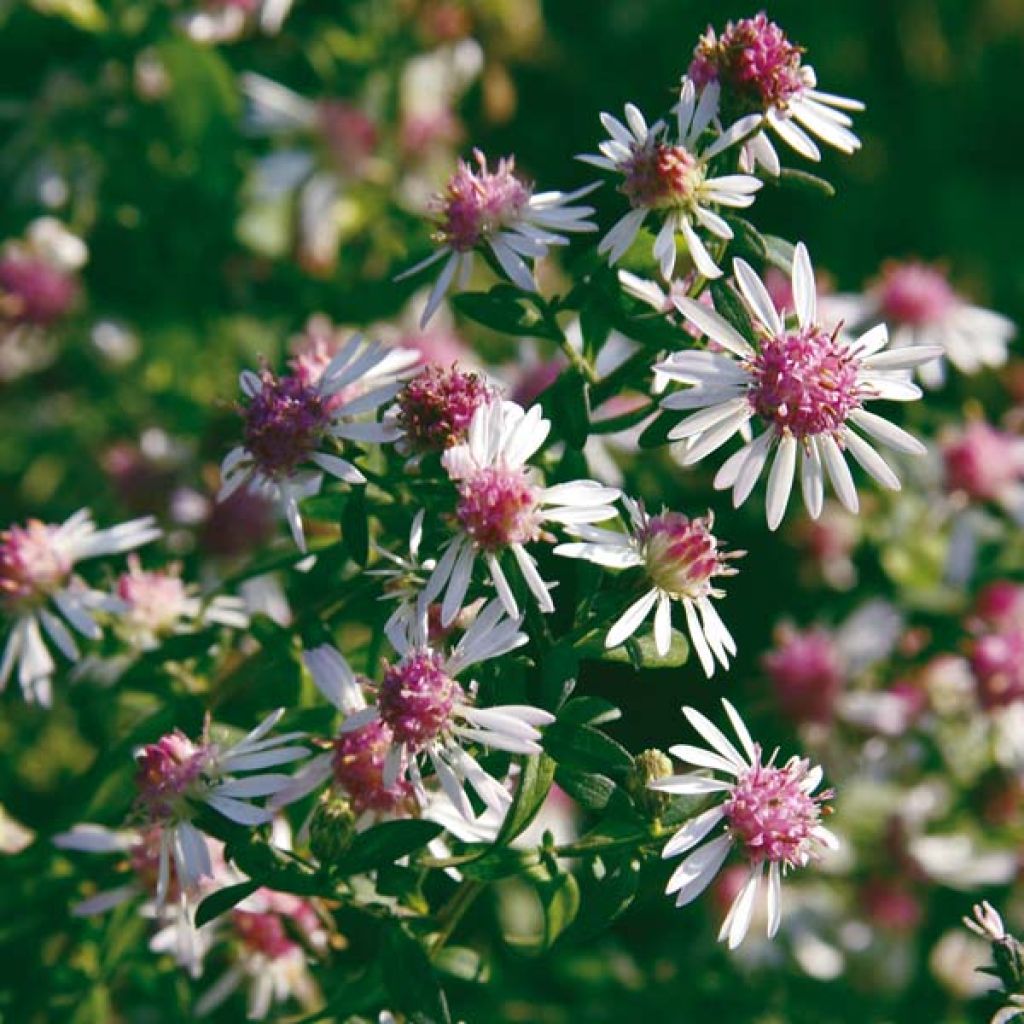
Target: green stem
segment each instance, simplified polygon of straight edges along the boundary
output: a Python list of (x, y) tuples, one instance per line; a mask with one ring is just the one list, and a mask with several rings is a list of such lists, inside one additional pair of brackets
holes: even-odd
[(461, 919), (475, 900), (485, 888), (485, 883), (475, 880), (467, 879), (461, 883), (449, 902), (439, 912), (438, 917), (440, 928), (434, 939), (430, 950), (431, 956), (436, 955), (447, 943)]

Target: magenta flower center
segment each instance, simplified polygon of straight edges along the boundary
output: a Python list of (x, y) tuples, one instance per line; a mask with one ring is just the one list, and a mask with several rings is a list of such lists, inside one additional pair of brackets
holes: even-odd
[(77, 285), (72, 277), (39, 257), (9, 254), (0, 259), (0, 318), (9, 319), (16, 323), (46, 326), (59, 319), (70, 310), (77, 296)]
[(704, 169), (695, 156), (681, 145), (672, 146), (662, 143), (649, 143), (635, 148), (627, 164), (623, 167), (624, 179), (620, 189), (634, 208), (661, 209), (690, 207), (695, 201), (696, 193), (704, 177)]
[(832, 795), (827, 791), (815, 797), (807, 793), (804, 785), (808, 771), (808, 762), (794, 759), (782, 768), (758, 763), (740, 776), (723, 808), (730, 833), (753, 863), (771, 862), (790, 867), (804, 866), (815, 851), (815, 830), (820, 824), (820, 804)]
[(816, 326), (770, 338), (763, 342), (750, 367), (753, 382), (748, 395), (755, 412), (779, 432), (787, 432), (800, 439), (818, 434), (835, 433), (851, 412), (860, 407), (862, 399), (858, 381), (858, 361), (833, 336)]
[(957, 297), (943, 273), (936, 268), (920, 263), (890, 264), (886, 266), (876, 290), (883, 317), (891, 322), (913, 325), (924, 325), (941, 321), (957, 303)]
[(720, 38), (710, 26), (695, 49), (688, 75), (698, 85), (721, 81), (726, 101), (735, 101), (742, 109), (751, 110), (784, 109), (791, 98), (807, 86), (801, 63), (802, 48), (791, 43), (779, 26), (760, 13), (755, 17), (728, 23)]
[(64, 585), (72, 568), (71, 558), (54, 542), (58, 527), (30, 519), (25, 526), (13, 526), (0, 534), (0, 601), (12, 607), (39, 602)]
[(287, 477), (315, 451), (330, 422), (328, 403), (315, 386), (304, 383), (296, 377), (276, 377), (267, 371), (261, 375), (262, 387), (244, 410), (244, 445), (264, 474), (271, 478)]
[(435, 652), (419, 651), (409, 655), (397, 664), (388, 667), (379, 691), (378, 706), (381, 718), (390, 728), (396, 741), (415, 751), (421, 749), (437, 737), (450, 722), (455, 702), (464, 696), (461, 686), (445, 672), (443, 658)]
[(443, 451), (464, 440), (473, 416), (478, 408), (492, 399), (493, 393), (479, 375), (459, 371), (454, 367), (447, 370), (430, 365), (408, 383), (398, 397), (398, 420), (411, 447), (416, 451)]
[(337, 100), (326, 100), (319, 103), (317, 110), (321, 135), (338, 172), (353, 177), (359, 177), (364, 173), (368, 162), (377, 147), (379, 139), (377, 127), (366, 114), (351, 104)]
[(130, 571), (121, 575), (118, 580), (116, 589), (117, 595), (127, 606), (126, 619), (130, 625), (142, 630), (158, 634), (169, 632), (174, 629), (185, 613), (189, 601), (184, 584), (177, 574), (158, 570), (144, 571), (134, 564)]
[(532, 197), (532, 189), (514, 175), (514, 158), (501, 159), (495, 171), (489, 171), (483, 154), (477, 149), (474, 153), (478, 168), (475, 172), (467, 161), (460, 161), (443, 194), (438, 198), (437, 203), (441, 216), (438, 239), (455, 250), (462, 252), (469, 251), (498, 231), (515, 223)]
[(717, 539), (709, 530), (705, 519), (691, 519), (679, 513), (665, 512), (649, 519), (641, 537), (644, 562), (648, 575), (655, 586), (673, 596), (694, 599), (707, 595), (711, 588), (710, 581), (722, 568), (721, 558), (717, 548)]
[(392, 730), (383, 720), (376, 720), (352, 732), (340, 734), (334, 741), (333, 769), (335, 778), (348, 797), (357, 816), (368, 810), (390, 812), (407, 802), (411, 795), (411, 788), (405, 780), (399, 780), (389, 788), (383, 786), (383, 770), (386, 757), (394, 738)]
[(831, 635), (823, 629), (802, 632), (790, 631), (784, 637), (779, 647), (764, 656), (762, 663), (773, 683), (782, 708), (786, 714), (796, 721), (826, 722), (831, 719), (836, 701), (845, 682), (845, 674), (839, 652)]
[(536, 540), (540, 535), (542, 516), (540, 508), (540, 488), (531, 483), (525, 469), (488, 468), (479, 471), (460, 483), (456, 516), (462, 527), (478, 546), (487, 551), (496, 551), (513, 544), (522, 544)]
[(252, 952), (274, 959), (286, 956), (301, 948), (299, 938), (315, 943), (322, 930), (320, 919), (313, 905), (306, 900), (294, 895), (261, 888), (254, 894), (254, 898), (262, 902), (264, 910), (232, 910), (231, 920), (238, 939)]
[(1024, 474), (1024, 441), (982, 422), (973, 422), (966, 427), (960, 437), (943, 446), (947, 488), (962, 491), (970, 497), (980, 501), (995, 500)]
[(1010, 628), (983, 636), (976, 641), (971, 652), (971, 665), (977, 684), (978, 697), (983, 706), (990, 709), (1002, 707), (1024, 699), (1024, 628)]
[(158, 820), (177, 817), (186, 811), (188, 797), (194, 793), (210, 758), (210, 748), (195, 744), (179, 731), (175, 731), (158, 739), (156, 743), (146, 745), (136, 756), (137, 767), (136, 780), (139, 803), (151, 819)]

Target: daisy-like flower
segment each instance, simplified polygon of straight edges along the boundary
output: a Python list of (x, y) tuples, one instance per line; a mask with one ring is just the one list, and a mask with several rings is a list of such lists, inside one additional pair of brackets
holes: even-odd
[(181, 567), (176, 563), (163, 569), (145, 570), (136, 555), (128, 557), (128, 570), (117, 579), (115, 593), (123, 607), (116, 620), (116, 629), (131, 645), (141, 650), (154, 650), (164, 637), (187, 632), (208, 623), (213, 623), (244, 630), (249, 622), (244, 599), (228, 595), (216, 595), (206, 603), (183, 582), (180, 575)]
[(274, 1005), (294, 999), (308, 1012), (316, 1008), (320, 1000), (319, 990), (308, 967), (309, 952), (320, 955), (326, 952), (329, 935), (314, 905), (309, 901), (292, 894), (276, 892), (263, 887), (235, 906), (227, 921), (233, 964), (197, 1001), (195, 1008), (197, 1016), (205, 1016), (219, 1007), (243, 984), (247, 986), (247, 1020), (264, 1020)]
[(399, 281), (443, 260), (443, 266), (424, 309), (420, 325), (425, 325), (439, 306), (452, 283), (457, 279), (463, 286), (472, 271), (474, 251), (488, 249), (508, 277), (519, 289), (537, 291), (534, 275), (526, 260), (547, 257), (552, 246), (569, 244), (565, 233), (595, 231), (597, 226), (586, 219), (595, 211), (591, 207), (572, 205), (599, 186), (595, 183), (569, 193), (557, 191), (535, 193), (532, 186), (516, 175), (514, 157), (502, 158), (493, 171), (488, 168), (487, 159), (480, 150), (474, 150), (475, 169), (471, 163), (460, 160), (444, 191), (434, 201), (439, 223), (434, 237), (439, 250), (396, 277)]
[(526, 584), (543, 612), (554, 611), (550, 593), (525, 545), (546, 538), (543, 527), (548, 522), (568, 524), (606, 521), (617, 514), (613, 505), (621, 491), (590, 480), (580, 480), (544, 487), (525, 463), (545, 442), (551, 426), (536, 405), (527, 412), (516, 403), (500, 400), (479, 408), (473, 416), (466, 443), (447, 449), (442, 462), (459, 490), (455, 514), (460, 530), (442, 554), (422, 596), (428, 604), (443, 593), (441, 625), (449, 625), (463, 606), (477, 558), (483, 559), (501, 602), (511, 617), (519, 614), (517, 603), (499, 559), (503, 552), (510, 551)]
[(477, 663), (506, 655), (528, 641), (520, 630), (521, 620), (508, 618), (500, 602), (494, 600), (484, 608), (449, 654), (431, 646), (423, 613), (397, 649), (401, 659), (387, 667), (377, 690), (377, 704), (351, 714), (341, 725), (342, 734), (363, 730), (376, 722), (390, 729), (391, 742), (384, 759), (381, 781), (385, 790), (406, 782), (422, 807), (430, 803), (421, 772), (422, 763), (429, 763), (448, 802), (466, 822), (476, 823), (476, 816), (465, 788), (468, 784), (491, 814), (503, 818), (511, 802), (511, 794), (501, 782), (487, 773), (465, 747), (474, 742), (488, 748), (529, 755), (540, 752), (540, 727), (555, 721), (549, 712), (527, 705), (503, 705), (483, 708), (476, 705), (474, 683), (464, 687), (456, 678)]
[(235, 776), (293, 762), (308, 756), (305, 747), (287, 745), (304, 734), (295, 732), (272, 736), (268, 735), (284, 713), (280, 708), (236, 744), (222, 743), (210, 738), (208, 727), (202, 739), (196, 743), (177, 730), (136, 751), (137, 811), (147, 826), (160, 826), (155, 903), (162, 907), (167, 901), (172, 865), (178, 885), (192, 889), (205, 877), (212, 877), (213, 868), (206, 839), (192, 821), (199, 806), (204, 804), (234, 823), (253, 827), (271, 822), (273, 812), (248, 802), (249, 798), (274, 795), (291, 782), (291, 776), (276, 773)]
[[(865, 325), (880, 321), (888, 326), (894, 348), (912, 345), (938, 345), (945, 359), (963, 374), (975, 374), (986, 368), (1000, 367), (1006, 362), (1009, 345), (1016, 333), (1016, 327), (1007, 317), (972, 304), (954, 290), (942, 268), (919, 262), (890, 262), (883, 264), (879, 278), (870, 285), (864, 295), (839, 295), (833, 300), (850, 324)], [(942, 386), (945, 376), (944, 359), (937, 359), (918, 367), (920, 379), (928, 387)]]
[(898, 491), (901, 482), (879, 453), (853, 427), (896, 451), (917, 455), (925, 453), (922, 443), (898, 426), (863, 408), (872, 399), (907, 401), (921, 398), (921, 390), (908, 380), (906, 371), (934, 358), (939, 350), (925, 345), (884, 352), (888, 339), (885, 325), (878, 325), (854, 341), (823, 326), (818, 316), (814, 277), (806, 247), (801, 243), (796, 246), (792, 274), (797, 318), (786, 320), (775, 309), (761, 280), (743, 259), (733, 260), (735, 276), (759, 340), (756, 349), (718, 313), (690, 299), (678, 300), (683, 315), (725, 351), (677, 352), (655, 367), (672, 380), (693, 386), (663, 398), (662, 407), (674, 410), (699, 410), (684, 418), (669, 434), (671, 440), (687, 439), (689, 443), (681, 462), (690, 466), (719, 448), (756, 415), (767, 428), (725, 462), (714, 480), (716, 489), (732, 488), (735, 507), (747, 499), (774, 450), (767, 491), (767, 519), (770, 530), (778, 528), (788, 503), (800, 454), (800, 481), (807, 512), (814, 519), (821, 513), (826, 472), (840, 501), (852, 513), (859, 509), (858, 495), (843, 453), (849, 453), (881, 486)]
[[(781, 878), (790, 869), (804, 867), (825, 849), (839, 846), (836, 837), (821, 824), (824, 803), (833, 797), (830, 789), (814, 795), (822, 780), (822, 769), (794, 756), (780, 767), (775, 764), (777, 750), (767, 762), (732, 703), (721, 701), (738, 739), (740, 750), (705, 716), (691, 707), (682, 708), (687, 720), (708, 744), (709, 749), (683, 744), (669, 748), (671, 753), (685, 763), (729, 777), (725, 780), (702, 774), (677, 775), (651, 781), (648, 787), (661, 792), (682, 795), (724, 794), (720, 803), (686, 822), (665, 845), (661, 856), (668, 858), (692, 851), (671, 875), (665, 892), (676, 895), (676, 906), (687, 905), (706, 889), (733, 850), (748, 864), (748, 875), (723, 922), (719, 937), (735, 949), (747, 935), (759, 889), (767, 881), (767, 933), (774, 937), (781, 921)], [(724, 832), (707, 842), (702, 842), (721, 822)]]
[(635, 634), (654, 609), (654, 636), (657, 653), (666, 655), (671, 645), (671, 603), (679, 602), (684, 610), (688, 631), (706, 675), (713, 676), (716, 659), (727, 669), (729, 655), (737, 653), (735, 643), (711, 601), (724, 595), (713, 584), (714, 578), (736, 573), (727, 562), (740, 554), (721, 551), (712, 530), (713, 517), (690, 519), (684, 515), (666, 510), (651, 517), (641, 504), (624, 497), (630, 520), (630, 531), (623, 533), (584, 524), (567, 530), (582, 541), (558, 545), (555, 554), (582, 559), (610, 568), (643, 567), (649, 587), (641, 597), (631, 604), (609, 630), (604, 646), (614, 648)]
[[(863, 111), (864, 105), (859, 101), (819, 91), (813, 67), (802, 62), (802, 48), (790, 42), (781, 28), (762, 14), (727, 24), (720, 37), (711, 26), (697, 44), (684, 83), (688, 80), (699, 86), (717, 83), (722, 89), (722, 105), (733, 117), (755, 112), (763, 117), (764, 124), (797, 153), (811, 160), (820, 161), (820, 152), (811, 135), (848, 154), (860, 148), (861, 142), (851, 131), (852, 120), (845, 111)], [(778, 154), (764, 130), (744, 143), (740, 167), (751, 172), (758, 164), (777, 177), (781, 170)]]
[(195, 41), (201, 43), (219, 43), (235, 41), (254, 28), (267, 35), (277, 35), (291, 8), (293, 0), (204, 0), (196, 10), (184, 14), (180, 20), (183, 30)]
[(984, 502), (992, 501), (1000, 505), (1020, 524), (1024, 524), (1024, 438), (999, 429), (982, 420), (970, 421), (962, 430), (942, 439), (941, 449), (945, 472), (945, 485), (950, 492), (962, 494), (973, 501)]
[[(393, 425), (353, 418), (373, 412), (393, 398), (403, 385), (391, 375), (380, 375), (379, 367), (395, 354), (377, 342), (365, 342), (356, 334), (337, 352), (315, 382), (299, 375), (278, 377), (266, 369), (260, 375), (244, 370), (239, 383), (247, 401), (241, 411), (244, 422), (244, 442), (230, 451), (221, 465), (222, 486), (218, 498), (224, 500), (243, 484), (281, 504), (295, 541), (300, 550), (307, 550), (298, 504), (300, 499), (319, 493), (323, 471), (349, 484), (365, 484), (365, 477), (351, 462), (323, 448), (346, 441), (384, 443), (395, 440), (400, 434)], [(369, 376), (374, 384), (368, 391), (360, 387)]]
[(639, 109), (631, 103), (625, 106), (625, 124), (609, 113), (602, 113), (601, 122), (610, 137), (599, 145), (600, 155), (583, 155), (577, 159), (623, 176), (619, 189), (632, 207), (599, 242), (598, 251), (606, 254), (612, 266), (625, 254), (650, 216), (661, 222), (652, 250), (664, 278), (671, 279), (676, 261), (676, 235), (682, 235), (695, 266), (706, 278), (718, 278), (721, 272), (695, 228), (702, 228), (718, 239), (727, 241), (733, 237), (733, 230), (712, 207), (744, 208), (750, 206), (762, 184), (757, 178), (743, 174), (708, 177), (710, 161), (757, 126), (757, 117), (740, 120), (702, 150), (697, 143), (717, 115), (719, 90), (715, 84), (704, 89), (698, 98), (692, 82), (685, 82), (675, 111), (677, 135), (673, 140), (664, 121), (649, 126)]
[(24, 527), (15, 525), (0, 534), (0, 606), (12, 621), (0, 668), (0, 690), (4, 689), (16, 664), (18, 668), (18, 680), (26, 699), (49, 707), (52, 699), (51, 680), (57, 667), (44, 639), (43, 632), (69, 661), (78, 661), (79, 649), (65, 622), (88, 639), (98, 639), (101, 630), (92, 615), (96, 610), (117, 611), (121, 602), (88, 586), (73, 573), (76, 564), (86, 559), (124, 553), (158, 538), (161, 534), (152, 516), (133, 520), (99, 531), (84, 508), (59, 525), (30, 520)]

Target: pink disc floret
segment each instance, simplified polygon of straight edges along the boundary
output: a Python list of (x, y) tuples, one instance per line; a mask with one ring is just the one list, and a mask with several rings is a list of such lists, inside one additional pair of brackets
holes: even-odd
[(710, 593), (712, 578), (724, 571), (723, 557), (718, 548), (718, 541), (710, 529), (710, 521), (705, 518), (689, 518), (681, 513), (665, 512), (649, 518), (639, 534), (647, 574), (658, 588), (673, 596), (695, 599)]
[(268, 371), (261, 373), (261, 389), (243, 410), (245, 447), (266, 477), (275, 478), (291, 475), (299, 464), (307, 460), (323, 437), (330, 421), (328, 403), (316, 387), (292, 376), (277, 377)]
[(57, 321), (71, 309), (77, 299), (78, 289), (75, 279), (58, 267), (37, 256), (10, 253), (0, 258), (0, 318), (6, 318), (15, 323), (45, 327)]
[(171, 819), (184, 810), (187, 799), (200, 781), (210, 759), (211, 751), (207, 746), (195, 744), (178, 729), (141, 749), (136, 756), (137, 767), (136, 780), (139, 804), (152, 820)]
[(467, 252), (498, 231), (515, 223), (529, 202), (533, 190), (516, 176), (514, 157), (502, 158), (494, 171), (489, 171), (484, 153), (474, 149), (477, 170), (467, 161), (460, 161), (444, 192), (435, 202), (440, 215), (439, 240), (458, 252)]
[(793, 758), (781, 768), (771, 764), (761, 764), (759, 749), (756, 763), (740, 775), (723, 807), (728, 827), (734, 839), (753, 863), (775, 863), (787, 867), (802, 867), (813, 857), (817, 849), (817, 830), (820, 826), (823, 803), (832, 797), (831, 791), (824, 791), (816, 796), (809, 792), (810, 763), (806, 760)]
[(624, 181), (619, 188), (634, 208), (659, 209), (683, 208), (695, 203), (697, 190), (703, 180), (704, 170), (697, 158), (684, 147), (649, 141), (645, 144), (636, 146), (628, 161), (623, 167)]
[(787, 432), (800, 439), (815, 435), (836, 433), (850, 414), (861, 406), (863, 397), (858, 379), (859, 361), (831, 334), (816, 325), (772, 337), (762, 343), (751, 363), (752, 386), (747, 394), (754, 411), (780, 433)]
[(782, 709), (792, 719), (799, 722), (827, 722), (832, 718), (836, 702), (842, 690), (846, 675), (839, 650), (831, 633), (819, 628), (802, 631), (788, 628), (781, 632), (776, 648), (765, 655), (761, 662), (772, 681)]
[(188, 595), (184, 584), (177, 572), (161, 570), (143, 570), (137, 558), (129, 557), (129, 570), (117, 579), (116, 594), (127, 607), (126, 618), (132, 626), (156, 633), (163, 633), (172, 630), (183, 616), (188, 606)]
[(942, 321), (957, 304), (958, 300), (944, 273), (938, 268), (919, 262), (896, 263), (892, 262), (883, 266), (881, 277), (875, 289), (882, 314), (887, 321), (915, 326), (921, 326)]
[(450, 722), (455, 702), (464, 696), (462, 688), (445, 670), (443, 657), (436, 652), (424, 650), (411, 653), (400, 662), (387, 668), (379, 691), (378, 706), (381, 718), (392, 730), (395, 740), (415, 752), (434, 740)]
[(65, 583), (72, 568), (71, 560), (55, 541), (58, 527), (30, 519), (23, 527), (15, 525), (0, 533), (0, 601), (12, 607), (40, 602)]
[(540, 488), (533, 484), (525, 470), (492, 467), (480, 470), (460, 483), (456, 516), (461, 526), (480, 548), (495, 552), (512, 544), (521, 544), (537, 540), (541, 531)]
[(454, 365), (448, 369), (429, 365), (408, 383), (397, 398), (398, 420), (408, 443), (415, 451), (428, 451), (441, 452), (465, 440), (470, 423), (476, 410), (494, 398), (493, 391), (478, 374), (460, 371)]
[(390, 727), (383, 720), (375, 720), (353, 731), (339, 735), (334, 742), (333, 770), (335, 779), (349, 799), (356, 814), (367, 811), (390, 812), (396, 810), (410, 799), (412, 790), (405, 780), (397, 780), (390, 788), (384, 785), (383, 774), (386, 757), (394, 742), (394, 736)]
[(1024, 440), (981, 421), (975, 421), (966, 426), (960, 434), (943, 445), (942, 452), (945, 465), (947, 487), (952, 491), (961, 491), (971, 498), (981, 501), (994, 500), (1024, 475)]

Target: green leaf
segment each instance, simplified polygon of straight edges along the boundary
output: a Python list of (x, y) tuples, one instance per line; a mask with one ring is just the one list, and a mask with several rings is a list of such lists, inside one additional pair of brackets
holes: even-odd
[(763, 262), (767, 257), (767, 250), (764, 237), (754, 224), (742, 217), (731, 214), (724, 216), (734, 232), (732, 246), (740, 254), (754, 259), (759, 262)]
[(643, 430), (638, 439), (639, 448), (648, 449), (661, 447), (669, 443), (668, 433), (685, 417), (686, 412), (670, 411), (663, 411)]
[(598, 725), (616, 720), (622, 717), (622, 713), (620, 709), (608, 701), (596, 696), (588, 695), (583, 695), (574, 698), (567, 702), (557, 715), (559, 721), (581, 724)]
[(795, 248), (793, 244), (781, 237), (770, 235), (763, 236), (766, 247), (766, 258), (768, 263), (783, 271), (787, 275), (791, 274)]
[(215, 891), (203, 899), (196, 910), (195, 921), (196, 928), (201, 927), (232, 908), (260, 888), (260, 882), (251, 880), (242, 883), (231, 885)]
[(624, 644), (614, 648), (605, 648), (602, 643), (590, 641), (582, 648), (585, 656), (606, 662), (628, 664), (636, 668), (657, 669), (674, 668), (685, 664), (689, 655), (689, 644), (683, 632), (673, 628), (668, 652), (664, 656), (658, 653), (652, 632), (633, 636)]
[(580, 312), (580, 327), (583, 340), (585, 357), (591, 364), (606, 342), (611, 329), (611, 321), (600, 300), (600, 294), (592, 290), (590, 295), (595, 296), (583, 306)]
[(629, 752), (620, 744), (604, 733), (589, 725), (579, 725), (574, 723), (556, 722), (546, 730), (543, 741), (545, 749), (559, 762), (563, 762), (568, 766), (583, 770), (604, 770), (627, 769), (632, 766), (633, 760)]
[(506, 846), (528, 826), (540, 809), (547, 795), (553, 780), (556, 764), (550, 757), (543, 753), (519, 759), (521, 770), (515, 796), (501, 829), (495, 841), (495, 846)]
[(561, 934), (575, 919), (580, 907), (579, 885), (572, 874), (560, 872), (552, 876), (546, 867), (529, 877), (538, 898), (543, 912), (543, 922), (540, 934), (506, 936), (508, 942), (524, 955), (536, 955), (550, 948)]
[(421, 944), (397, 923), (386, 929), (381, 953), (384, 982), (392, 1002), (392, 1007), (409, 1014), (425, 1015), (433, 1024), (449, 1024), (450, 1017), (446, 998), (427, 955)]
[(352, 490), (344, 507), (341, 518), (342, 541), (347, 553), (360, 567), (365, 567), (369, 558), (369, 525), (366, 502), (365, 488), (359, 487)]
[(517, 849), (510, 847), (493, 847), (488, 844), (481, 847), (483, 855), (477, 859), (459, 865), (459, 869), (465, 877), (479, 881), (488, 882), (507, 877), (520, 874), (525, 870), (537, 866), (540, 862), (540, 853), (535, 849)]
[(581, 879), (581, 909), (570, 933), (574, 941), (585, 941), (605, 930), (628, 908), (637, 894), (641, 873), (639, 860), (632, 857), (609, 871), (599, 857), (587, 860)]
[(755, 337), (746, 307), (731, 286), (723, 281), (713, 281), (710, 286), (715, 308), (748, 342), (755, 342)]
[(490, 973), (488, 967), (478, 952), (468, 947), (446, 946), (435, 955), (433, 962), (437, 970), (459, 980), (474, 983), (483, 983), (488, 981)]
[(459, 313), (472, 320), (500, 333), (520, 336), (543, 337), (558, 341), (561, 337), (547, 325), (534, 306), (527, 301), (519, 290), (509, 285), (499, 284), (487, 292), (464, 292), (453, 297), (452, 304)]
[(583, 771), (566, 765), (560, 765), (556, 772), (555, 780), (563, 790), (587, 810), (598, 811), (605, 809), (617, 788), (613, 780), (602, 774)]
[(833, 185), (825, 179), (806, 171), (790, 168), (783, 168), (778, 179), (779, 186), (789, 186), (803, 191), (816, 193), (831, 198), (837, 194)]
[(357, 835), (347, 853), (336, 865), (336, 870), (344, 875), (357, 874), (387, 864), (421, 849), (442, 831), (442, 827), (434, 822), (418, 819), (409, 819), (381, 823)]
[(542, 409), (549, 415), (568, 444), (578, 450), (583, 448), (588, 438), (590, 426), (590, 407), (587, 383), (577, 371), (570, 367), (562, 372), (551, 387), (544, 392), (541, 398)]

